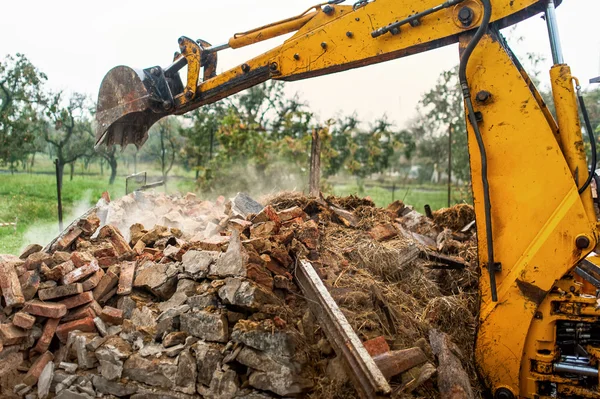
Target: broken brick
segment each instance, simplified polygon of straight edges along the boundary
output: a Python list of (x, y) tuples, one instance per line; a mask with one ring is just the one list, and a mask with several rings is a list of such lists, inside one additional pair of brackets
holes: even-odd
[(278, 225), (272, 221), (255, 224), (250, 228), (250, 234), (252, 238), (258, 238), (271, 236), (277, 234), (279, 230)]
[(109, 269), (101, 279), (98, 284), (93, 290), (94, 299), (98, 300), (102, 298), (107, 294), (118, 284), (119, 278), (115, 273), (110, 270)]
[(16, 305), (22, 305), (25, 301), (21, 288), (17, 273), (13, 264), (5, 260), (3, 256), (0, 256), (0, 289), (5, 300), (6, 307), (10, 308)]
[(94, 311), (91, 304), (88, 304), (72, 310), (65, 316), (60, 321), (67, 322), (87, 318), (94, 318), (98, 315)]
[(382, 336), (376, 338), (363, 342), (363, 345), (371, 357), (375, 357), (377, 356), (392, 351), (388, 344), (386, 339)]
[(19, 257), (20, 259), (25, 260), (32, 254), (40, 251), (44, 248), (41, 245), (37, 244), (30, 244), (23, 250)]
[(36, 320), (35, 316), (30, 315), (24, 312), (17, 312), (14, 316), (12, 321), (14, 325), (21, 328), (26, 330), (31, 329), (34, 325)]
[(83, 232), (82, 228), (77, 227), (73, 227), (70, 231), (58, 240), (55, 244), (55, 249), (61, 250), (68, 249)]
[(54, 318), (49, 318), (46, 322), (42, 334), (33, 350), (39, 353), (43, 353), (47, 351), (54, 336), (60, 321), (60, 319)]
[(25, 303), (23, 310), (25, 312), (36, 316), (40, 316), (50, 318), (62, 318), (67, 312), (67, 307), (63, 304), (47, 302), (43, 302), (38, 300), (33, 300)]
[(32, 365), (23, 380), (23, 383), (29, 386), (32, 386), (36, 384), (40, 375), (48, 363), (53, 360), (54, 356), (49, 352), (47, 351), (40, 356)]
[(123, 256), (130, 253), (132, 250), (131, 248), (120, 232), (114, 227), (110, 225), (105, 225), (107, 226), (102, 227), (99, 233), (99, 238), (105, 238), (109, 239), (116, 251), (118, 256)]
[(126, 262), (121, 265), (121, 269), (119, 278), (117, 294), (120, 295), (128, 295), (131, 293), (132, 289), (135, 272), (136, 266), (136, 262)]
[(67, 340), (69, 332), (73, 331), (78, 330), (82, 332), (96, 332), (96, 329), (94, 321), (92, 317), (87, 317), (89, 318), (80, 319), (61, 324), (60, 324), (56, 330), (56, 334), (60, 341), (65, 344)]
[(296, 230), (296, 238), (302, 243), (309, 249), (312, 250), (317, 249), (319, 242), (319, 231), (317, 223), (312, 220), (310, 220), (302, 224), (300, 228)]
[(288, 208), (277, 213), (280, 219), (284, 224), (286, 222), (295, 219), (300, 218), (304, 220), (308, 219), (308, 215), (299, 207), (297, 206), (293, 206), (295, 207)]
[(26, 269), (30, 270), (34, 270), (40, 267), (42, 263), (50, 263), (52, 257), (50, 254), (43, 252), (37, 252), (30, 255), (25, 262)]
[(100, 269), (97, 261), (94, 260), (89, 264), (78, 268), (65, 275), (62, 279), (62, 284), (68, 285), (77, 282), (86, 278), (90, 276), (96, 272)]
[(388, 240), (397, 236), (398, 232), (396, 228), (391, 224), (387, 223), (388, 224), (380, 224), (376, 226), (369, 231), (369, 235), (376, 241), (383, 241)]
[(96, 212), (92, 212), (91, 214), (84, 218), (82, 218), (78, 221), (77, 225), (82, 231), (82, 235), (87, 237), (91, 237), (99, 227), (101, 223), (100, 219), (97, 215)]
[(19, 278), (19, 281), (25, 301), (28, 301), (34, 298), (38, 290), (40, 283), (40, 274), (32, 270), (24, 272)]
[(24, 342), (28, 335), (29, 335), (29, 331), (24, 330), (16, 326), (11, 323), (7, 323), (3, 324), (0, 324), (0, 340), (3, 344), (7, 346), (20, 344), (20, 343)]
[(256, 224), (261, 223), (269, 222), (270, 221), (274, 222), (276, 226), (280, 225), (281, 223), (279, 216), (275, 210), (271, 205), (267, 205), (252, 219), (252, 223)]
[(94, 260), (94, 257), (90, 254), (86, 252), (80, 252), (76, 251), (71, 254), (71, 258), (70, 259), (76, 267), (81, 267), (86, 265), (90, 263)]
[(40, 300), (44, 301), (78, 294), (84, 291), (81, 283), (74, 284), (58, 286), (51, 288), (43, 289), (38, 291), (38, 296)]
[(122, 324), (123, 320), (123, 312), (122, 310), (107, 306), (105, 306), (99, 316), (104, 322), (109, 323), (114, 325), (118, 325)]
[(62, 300), (57, 303), (65, 305), (67, 309), (71, 309), (92, 302), (94, 298), (92, 293), (88, 291), (89, 292), (83, 292), (81, 293)]
[(95, 288), (99, 283), (104, 276), (105, 274), (104, 270), (100, 269), (97, 272), (90, 277), (81, 283), (84, 291), (89, 291)]
[(273, 288), (273, 279), (270, 273), (262, 266), (255, 264), (248, 264), (247, 269), (247, 277), (251, 280), (264, 287), (270, 290), (274, 289)]

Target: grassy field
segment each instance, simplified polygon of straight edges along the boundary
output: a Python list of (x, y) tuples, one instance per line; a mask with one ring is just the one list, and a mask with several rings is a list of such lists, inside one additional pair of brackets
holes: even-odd
[[(53, 173), (35, 174), (20, 173), (12, 175), (0, 172), (0, 223), (11, 223), (18, 219), (16, 233), (12, 227), (0, 227), (0, 253), (18, 254), (25, 245), (35, 242), (44, 245), (59, 233), (58, 223), (55, 179)], [(119, 198), (125, 194), (125, 181), (124, 174), (120, 174), (114, 185), (109, 186), (107, 176), (76, 174), (72, 182), (68, 178), (68, 170), (65, 170), (63, 193), (64, 221), (66, 225), (75, 218), (83, 213), (99, 199), (102, 192), (109, 191), (112, 198)], [(385, 207), (393, 200), (401, 200), (422, 212), (425, 204), (430, 204), (434, 210), (447, 205), (447, 195), (444, 187), (428, 187), (406, 186), (397, 188), (392, 197), (392, 190), (377, 186), (377, 182), (369, 182), (365, 188), (364, 196), (368, 196), (379, 206)], [(173, 180), (169, 185), (169, 192), (186, 192), (195, 190), (193, 178)], [(359, 193), (356, 184), (333, 184), (332, 194), (343, 196)]]

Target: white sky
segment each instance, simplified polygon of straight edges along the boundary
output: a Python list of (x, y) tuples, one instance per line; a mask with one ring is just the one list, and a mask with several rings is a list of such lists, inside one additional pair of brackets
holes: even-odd
[[(26, 54), (32, 62), (48, 75), (50, 88), (86, 93), (95, 99), (101, 79), (111, 67), (121, 64), (139, 68), (157, 65), (167, 66), (178, 48), (177, 38), (182, 35), (206, 40), (214, 45), (226, 42), (232, 34), (298, 14), (319, 0), (212, 0), (143, 1), (121, 0), (88, 1), (74, 0), (48, 0), (9, 1), (5, 0), (0, 7), (3, 18), (0, 27), (0, 55), (19, 52)], [(369, 121), (385, 113), (400, 127), (415, 114), (415, 109), (422, 94), (432, 86), (440, 72), (458, 64), (458, 48), (454, 45), (426, 53), (356, 70), (298, 82), (286, 83), (290, 93), (298, 92), (322, 121), (340, 112), (350, 113), (356, 110), (362, 120)], [(600, 74), (600, 53), (599, 0), (564, 0), (557, 11), (565, 58), (577, 76), (584, 82)], [(545, 23), (539, 16), (520, 23), (512, 37), (522, 36), (524, 41), (512, 46), (521, 59), (528, 52), (542, 53), (547, 59), (542, 70), (550, 68), (550, 54)], [(219, 53), (220, 72), (233, 67), (278, 44), (278, 39), (247, 48)], [(546, 74), (541, 78), (547, 81)]]

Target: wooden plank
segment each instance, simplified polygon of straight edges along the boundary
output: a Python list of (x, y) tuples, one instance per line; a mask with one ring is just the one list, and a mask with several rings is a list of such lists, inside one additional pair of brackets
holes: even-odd
[(350, 378), (361, 398), (367, 399), (374, 398), (388, 398), (391, 394), (391, 389), (386, 379), (369, 354), (328, 291), (310, 262), (301, 259), (295, 273), (296, 282), (308, 300), (309, 305), (316, 316), (328, 339), (335, 351), (345, 363), (350, 374)]

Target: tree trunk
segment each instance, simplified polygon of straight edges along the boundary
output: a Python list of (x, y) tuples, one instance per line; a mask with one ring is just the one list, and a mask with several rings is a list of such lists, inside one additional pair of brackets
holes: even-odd
[(104, 174), (104, 161), (103, 157), (100, 161), (100, 165), (101, 173), (100, 173), (103, 178)]
[(31, 170), (32, 170), (35, 164), (35, 159), (36, 153), (35, 151), (32, 155), (30, 166)]
[(75, 165), (75, 162), (71, 162), (70, 165), (70, 181), (73, 181)]
[(114, 157), (110, 160), (109, 159), (109, 164), (111, 168), (111, 174), (109, 180), (109, 185), (113, 185), (116, 179), (117, 174), (117, 170), (118, 164), (116, 157), (112, 156)]
[(134, 174), (137, 174), (137, 156), (138, 154), (137, 149), (133, 156), (134, 170)]

